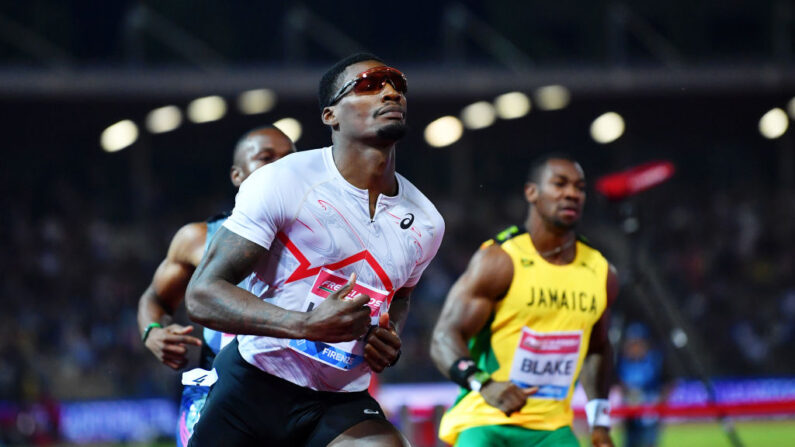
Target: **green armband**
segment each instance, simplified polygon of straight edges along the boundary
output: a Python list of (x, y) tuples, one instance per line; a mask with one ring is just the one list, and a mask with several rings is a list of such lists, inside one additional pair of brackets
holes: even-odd
[(162, 324), (155, 322), (153, 322), (148, 325), (144, 331), (142, 337), (142, 341), (144, 344), (149, 335), (152, 329), (156, 327), (158, 328), (162, 328)]

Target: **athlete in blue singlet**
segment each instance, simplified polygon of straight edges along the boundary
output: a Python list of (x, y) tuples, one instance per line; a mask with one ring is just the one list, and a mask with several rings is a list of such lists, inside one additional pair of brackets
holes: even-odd
[[(181, 381), (185, 386), (183, 393), (177, 429), (177, 446), (186, 446), (210, 386), (214, 380), (214, 373), (210, 371), (215, 355), (226, 344), (235, 337), (205, 328), (203, 334), (204, 341), (191, 335), (194, 327), (171, 322), (174, 311), (184, 298), (186, 287), (214, 234), (227, 218), (228, 214), (215, 217), (203, 222), (188, 223), (180, 229), (171, 241), (167, 255), (156, 271), (151, 283), (139, 300), (138, 311), (138, 324), (146, 347), (164, 364), (176, 370), (183, 368), (187, 363), (187, 345), (202, 346), (199, 368), (185, 373)], [(295, 146), (280, 130), (272, 126), (256, 128), (245, 134), (236, 145), (230, 172), (230, 180), (237, 188), (253, 171), (296, 151)]]

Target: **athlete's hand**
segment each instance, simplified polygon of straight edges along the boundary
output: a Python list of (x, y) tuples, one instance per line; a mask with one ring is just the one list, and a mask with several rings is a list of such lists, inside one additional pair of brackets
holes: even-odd
[(366, 337), (364, 349), (364, 358), (367, 363), (374, 372), (379, 373), (396, 361), (399, 355), (401, 347), (401, 341), (394, 326), (389, 320), (389, 313), (383, 313), (379, 319), (379, 326), (371, 328)]
[(615, 447), (610, 436), (608, 428), (599, 426), (593, 428), (591, 436), (592, 447)]
[(340, 342), (358, 339), (366, 333), (370, 325), (370, 307), (366, 306), (370, 299), (369, 295), (361, 294), (349, 300), (345, 298), (355, 285), (356, 275), (352, 274), (348, 282), (338, 290), (332, 293), (311, 311), (306, 313), (305, 329), (306, 333), (305, 339), (310, 340), (329, 342)]
[(499, 381), (491, 380), (484, 385), (480, 390), (480, 394), (488, 404), (500, 410), (508, 416), (515, 412), (519, 411), (527, 403), (527, 398), (538, 391), (538, 387), (533, 387), (525, 389), (520, 387), (509, 381)]
[(202, 346), (202, 341), (198, 338), (186, 334), (193, 332), (193, 326), (184, 326), (177, 324), (172, 324), (164, 328), (152, 328), (146, 340), (145, 345), (155, 356), (159, 360), (164, 364), (176, 370), (183, 368), (188, 363), (186, 345)]

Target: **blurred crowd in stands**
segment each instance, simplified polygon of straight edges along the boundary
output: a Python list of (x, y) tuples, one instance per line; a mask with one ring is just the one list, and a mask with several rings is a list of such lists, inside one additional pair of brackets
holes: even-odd
[(655, 223), (648, 247), (666, 283), (687, 321), (696, 328), (716, 373), (723, 375), (791, 375), (795, 369), (795, 359), (792, 355), (792, 345), (795, 340), (795, 253), (795, 194), (784, 190), (770, 191), (747, 189), (736, 191), (704, 190), (697, 193), (680, 186), (678, 190), (672, 189), (654, 209)]

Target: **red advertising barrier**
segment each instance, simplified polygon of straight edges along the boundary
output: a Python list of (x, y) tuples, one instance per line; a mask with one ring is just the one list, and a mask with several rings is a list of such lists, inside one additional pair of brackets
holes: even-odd
[[(782, 401), (776, 401), (752, 403), (735, 403), (709, 404), (697, 406), (671, 406), (667, 405), (629, 406), (620, 406), (610, 411), (613, 417), (620, 418), (658, 415), (664, 418), (668, 417), (683, 418), (716, 418), (723, 415), (728, 416), (768, 416), (784, 414), (795, 414), (795, 400), (786, 400)], [(575, 409), (575, 417), (585, 418), (585, 412), (581, 409)]]

